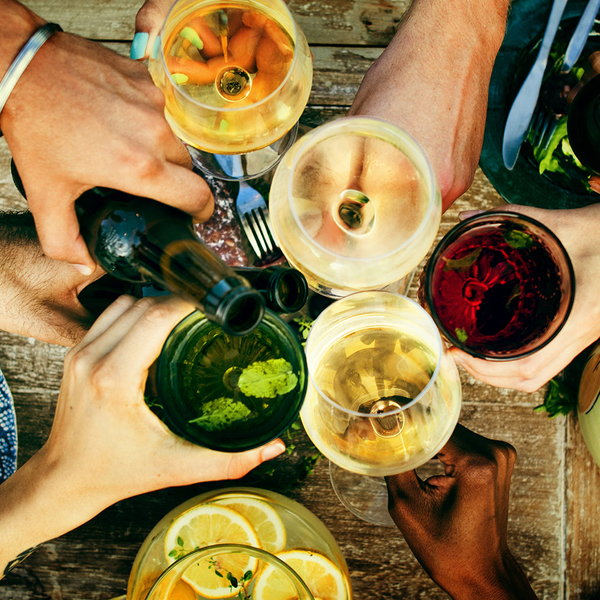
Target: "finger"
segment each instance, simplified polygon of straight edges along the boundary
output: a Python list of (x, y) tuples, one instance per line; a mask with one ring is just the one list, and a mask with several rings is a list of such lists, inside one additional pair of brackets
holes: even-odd
[(101, 335), (116, 321), (135, 304), (136, 300), (133, 296), (122, 295), (107, 308), (102, 313), (96, 320), (90, 329), (77, 346), (73, 347), (73, 351), (81, 350), (90, 344)]
[(592, 176), (589, 181), (590, 186), (593, 191), (597, 193), (600, 193), (600, 177), (596, 176)]
[(495, 441), (484, 437), (468, 429), (458, 423), (452, 435), (446, 444), (437, 454), (437, 458), (445, 466), (446, 476), (455, 477), (463, 465), (468, 462), (473, 455), (485, 456), (489, 456), (491, 452), (491, 448)]
[(396, 504), (401, 503), (414, 501), (420, 499), (423, 495), (424, 482), (420, 479), (415, 470), (412, 470), (407, 472), (385, 477), (388, 489), (389, 501), (389, 508)]
[(214, 198), (210, 189), (205, 181), (191, 170), (169, 162), (162, 164), (153, 174), (136, 178), (123, 179), (118, 188), (126, 192), (139, 196), (151, 198), (177, 208), (190, 214), (196, 221), (201, 222), (209, 218), (214, 209)]
[(135, 28), (136, 32), (130, 53), (130, 57), (135, 60), (142, 60), (151, 56), (156, 59), (158, 38), (162, 26), (169, 11), (173, 3), (173, 0), (147, 0), (138, 12), (136, 17)]
[(65, 196), (44, 192), (38, 196), (37, 190), (27, 194), (28, 204), (33, 215), (40, 244), (45, 255), (52, 259), (65, 261), (74, 265), (84, 275), (91, 275), (97, 266), (89, 254), (86, 244), (80, 233), (79, 224), (75, 211), (73, 201), (65, 200)]
[(164, 297), (146, 298), (140, 300), (112, 324), (95, 342), (95, 350), (106, 354), (110, 353), (110, 362), (120, 371), (123, 382), (130, 381), (137, 382), (141, 375), (145, 378), (146, 372), (159, 355), (170, 332), (182, 319), (194, 310), (193, 306), (178, 297)]

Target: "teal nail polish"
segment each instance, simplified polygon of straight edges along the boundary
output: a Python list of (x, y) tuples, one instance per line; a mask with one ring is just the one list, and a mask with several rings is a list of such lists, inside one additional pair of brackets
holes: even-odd
[(153, 48), (151, 56), (152, 59), (157, 59), (160, 48), (160, 44), (161, 40), (160, 36), (156, 38)]
[(134, 60), (142, 59), (145, 55), (147, 43), (149, 38), (149, 34), (144, 32), (137, 32), (134, 37), (132, 43), (130, 51), (130, 58)]

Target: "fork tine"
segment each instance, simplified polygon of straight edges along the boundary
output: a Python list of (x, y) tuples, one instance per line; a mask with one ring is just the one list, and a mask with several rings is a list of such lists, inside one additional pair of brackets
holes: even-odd
[(268, 248), (270, 253), (274, 252), (276, 245), (274, 241), (271, 233), (268, 226), (265, 214), (267, 212), (265, 208), (259, 207), (253, 211), (256, 215), (256, 219), (259, 224), (261, 230), (263, 234), (265, 242)]
[(270, 254), (272, 252), (272, 248), (270, 246), (270, 241), (267, 234), (265, 236), (265, 231), (264, 224), (260, 215), (257, 209), (252, 209), (250, 215), (253, 223), (255, 234), (260, 244), (263, 249), (263, 254), (266, 255)]
[(263, 259), (263, 252), (261, 247), (254, 233), (254, 229), (247, 213), (246, 214), (240, 215), (244, 231), (250, 243), (253, 250), (259, 259)]

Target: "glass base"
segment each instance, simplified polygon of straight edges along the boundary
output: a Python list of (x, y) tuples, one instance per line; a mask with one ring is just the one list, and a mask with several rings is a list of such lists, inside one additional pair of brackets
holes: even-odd
[(330, 461), (329, 469), (332, 486), (340, 502), (353, 514), (363, 520), (373, 524), (385, 527), (397, 527), (388, 512), (388, 493), (385, 479), (381, 477), (373, 477), (357, 474), (343, 469)]
[(233, 154), (229, 155), (215, 154), (200, 150), (190, 145), (186, 145), (195, 168), (206, 174), (219, 179), (231, 181), (242, 181), (260, 177), (276, 167), (283, 156), (295, 141), (298, 129), (298, 122), (290, 131), (270, 145), (255, 151), (241, 154)]

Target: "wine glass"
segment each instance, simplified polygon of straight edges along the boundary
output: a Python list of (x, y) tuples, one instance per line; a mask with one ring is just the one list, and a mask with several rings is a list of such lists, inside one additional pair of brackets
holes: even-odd
[(565, 249), (556, 236), (541, 223), (527, 216), (507, 211), (493, 211), (469, 218), (455, 226), (441, 241), (435, 249), (426, 268), (425, 291), (427, 304), (438, 327), (452, 344), (474, 356), (492, 360), (510, 360), (524, 357), (538, 350), (550, 342), (560, 332), (568, 317), (574, 300), (575, 278), (571, 262)]
[(385, 483), (377, 478), (417, 468), (436, 455), (450, 437), (458, 419), (461, 401), (460, 379), (454, 362), (442, 342), (439, 332), (432, 319), (416, 302), (404, 296), (384, 291), (371, 291), (353, 294), (335, 302), (323, 311), (313, 324), (305, 347), (310, 381), (306, 399), (300, 413), (306, 431), (315, 445), (331, 462), (332, 484), (342, 503), (357, 516), (376, 524), (389, 524)]
[(350, 579), (346, 562), (333, 536), (317, 517), (297, 502), (274, 492), (252, 488), (226, 488), (204, 493), (189, 500), (168, 513), (151, 531), (137, 553), (128, 582), (127, 600), (198, 600), (231, 597), (256, 600), (284, 600), (292, 598), (311, 600), (317, 597), (351, 600)]
[(321, 294), (332, 297), (341, 297), (355, 291), (378, 289), (394, 284), (409, 274), (425, 256), (435, 238), (441, 219), (441, 199), (430, 164), (423, 150), (410, 135), (395, 125), (382, 119), (367, 117), (347, 117), (320, 126), (301, 138), (284, 157), (275, 172), (270, 192), (270, 216), (274, 235), (289, 263), (304, 273), (311, 288)]
[[(259, 176), (273, 167), (295, 139), (298, 120), (308, 100), (312, 81), (312, 58), (305, 38), (283, 0), (179, 0), (172, 7), (162, 28), (158, 51), (149, 59), (149, 69), (155, 83), (165, 94), (165, 115), (174, 132), (187, 146), (196, 167), (209, 174), (223, 179), (242, 180)], [(232, 162), (219, 161), (214, 155), (236, 155)], [(225, 169), (220, 163), (234, 165), (236, 169)]]
[(307, 385), (307, 371), (304, 353), (296, 335), (277, 315), (267, 310), (261, 323), (249, 334), (242, 336), (232, 336), (197, 311), (188, 316), (174, 328), (164, 345), (156, 365), (155, 381), (157, 390), (147, 389), (146, 402), (162, 421), (175, 433), (193, 443), (219, 451), (238, 452), (262, 446), (282, 434), (296, 419), (305, 396)]

